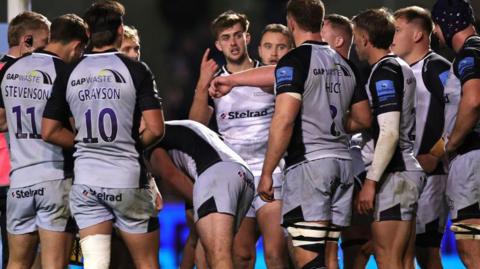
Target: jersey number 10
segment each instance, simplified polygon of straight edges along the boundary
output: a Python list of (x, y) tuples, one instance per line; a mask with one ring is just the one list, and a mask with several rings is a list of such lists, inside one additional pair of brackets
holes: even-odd
[[(117, 123), (117, 118), (114, 111), (110, 108), (106, 108), (101, 110), (98, 116), (98, 126), (99, 134), (103, 141), (108, 142), (113, 142), (116, 137), (118, 128)], [(83, 143), (98, 143), (98, 137), (93, 137), (92, 130), (92, 113), (89, 108), (85, 113), (86, 120), (87, 136), (83, 138)], [(105, 118), (108, 114), (111, 124), (111, 130), (108, 136), (105, 129)]]

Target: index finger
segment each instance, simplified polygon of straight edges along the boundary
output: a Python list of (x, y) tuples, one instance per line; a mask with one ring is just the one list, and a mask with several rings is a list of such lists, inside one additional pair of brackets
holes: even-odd
[(202, 62), (206, 62), (208, 60), (208, 56), (210, 51), (210, 48), (207, 48), (204, 53), (202, 58)]

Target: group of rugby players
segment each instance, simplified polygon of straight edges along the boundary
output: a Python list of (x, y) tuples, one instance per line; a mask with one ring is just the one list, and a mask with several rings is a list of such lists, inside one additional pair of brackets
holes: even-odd
[[(264, 240), (265, 260), (268, 268), (338, 268), (338, 240), (342, 239), (345, 268), (364, 268), (371, 254), (380, 268), (414, 268), (415, 256), (421, 268), (441, 268), (440, 245), (449, 211), (460, 257), (466, 268), (480, 268), (480, 92), (480, 38), (476, 32), (472, 7), (466, 0), (438, 0), (431, 12), (416, 6), (402, 8), (392, 14), (385, 9), (368, 9), (350, 19), (336, 14), (326, 15), (321, 0), (290, 0), (287, 4), (287, 27), (279, 24), (266, 25), (258, 50), (262, 62), (251, 59), (246, 48), (250, 42), (249, 23), (245, 15), (232, 11), (223, 12), (211, 24), (216, 48), (225, 55), (226, 64), (219, 67), (206, 50), (201, 62), (200, 73), (188, 120), (164, 121), (161, 102), (152, 73), (140, 60), (140, 40), (135, 29), (123, 25), (124, 7), (116, 1), (94, 2), (82, 18), (71, 14), (60, 16), (50, 23), (43, 15), (25, 11), (10, 22), (8, 31), (9, 53), (2, 60), (0, 75), (0, 130), (8, 131), (11, 164), (9, 188), (2, 189), (7, 208), (2, 208), (9, 245), (8, 268), (30, 268), (40, 240), (41, 265), (45, 268), (61, 268), (67, 265), (74, 233), (78, 230), (85, 268), (122, 267), (116, 262), (125, 255), (112, 244), (112, 234), (119, 235), (130, 253), (133, 266), (140, 268), (159, 268), (158, 213), (162, 206), (161, 196), (151, 175), (162, 180), (186, 200), (186, 212), (192, 227), (180, 268), (253, 268), (255, 263), (255, 244), (261, 234)], [(432, 32), (457, 54), (452, 64), (430, 49)], [(364, 79), (349, 57), (352, 44), (359, 59), (368, 63), (371, 72)]]

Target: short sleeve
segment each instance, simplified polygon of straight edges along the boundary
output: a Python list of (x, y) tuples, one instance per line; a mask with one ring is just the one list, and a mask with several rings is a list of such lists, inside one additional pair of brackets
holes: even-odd
[(137, 99), (140, 110), (143, 111), (151, 109), (160, 109), (162, 108), (161, 104), (162, 100), (159, 95), (154, 76), (146, 64), (143, 64), (144, 68), (143, 69), (143, 73), (140, 77), (142, 78), (137, 89)]
[(466, 49), (461, 52), (456, 58), (453, 65), (455, 74), (460, 81), (462, 85), (468, 81), (472, 79), (480, 79), (480, 52), (472, 49)]
[(48, 100), (43, 113), (43, 117), (63, 122), (71, 115), (70, 111), (69, 106), (66, 99), (66, 92), (68, 84), (68, 80), (70, 73), (71, 68), (62, 67), (61, 69), (57, 69), (57, 76), (53, 84), (51, 94)]
[(310, 63), (311, 51), (311, 46), (303, 45), (293, 50), (281, 58), (275, 69), (275, 91), (276, 95), (283, 93), (290, 92), (302, 94), (304, 93), (304, 85), (306, 80), (308, 76), (308, 72)]
[(372, 96), (372, 105), (373, 113), (377, 116), (384, 113), (396, 111), (401, 111), (403, 92), (403, 73), (400, 66), (396, 66), (395, 64), (386, 62), (374, 70), (368, 86)]

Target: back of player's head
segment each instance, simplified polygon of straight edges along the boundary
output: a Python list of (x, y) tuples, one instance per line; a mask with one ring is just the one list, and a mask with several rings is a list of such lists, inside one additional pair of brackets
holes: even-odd
[(278, 24), (274, 23), (275, 24), (270, 24), (266, 25), (264, 29), (261, 34), (262, 38), (267, 33), (279, 33), (285, 36), (288, 40), (289, 44), (288, 44), (291, 49), (294, 45), (294, 43), (292, 35), (290, 31), (286, 26), (282, 24)]
[(448, 46), (452, 47), (452, 40), (454, 35), (472, 25), (475, 25), (475, 20), (474, 13), (473, 9), (468, 0), (438, 0), (432, 9), (432, 18), (435, 24), (439, 25), (441, 29), (446, 42)]
[(138, 30), (133, 26), (129, 26), (125, 25), (124, 28), (124, 39), (128, 39), (134, 41), (138, 43), (140, 43), (140, 40)]
[(431, 16), (429, 11), (421, 7), (417, 6), (410, 6), (397, 10), (394, 14), (394, 19), (403, 19), (410, 23), (414, 23), (419, 26), (420, 26), (423, 31), (430, 35), (432, 33), (434, 26)]
[(389, 49), (393, 39), (395, 33), (394, 18), (388, 10), (384, 8), (378, 9), (369, 9), (360, 13), (354, 17), (352, 21), (355, 27), (363, 30), (367, 33), (369, 41), (375, 48), (384, 49)]
[(324, 3), (320, 0), (290, 0), (287, 4), (287, 15), (293, 18), (300, 28), (306, 31), (310, 32), (315, 33), (320, 31), (322, 26), (325, 12)]
[(94, 47), (100, 47), (114, 44), (118, 34), (117, 31), (118, 27), (123, 24), (123, 18), (125, 11), (123, 5), (118, 2), (109, 0), (101, 1), (93, 3), (85, 13), (84, 18), (89, 28), (91, 45)]
[(38, 13), (29, 11), (26, 11), (21, 13), (12, 19), (9, 24), (8, 29), (8, 43), (9, 47), (13, 47), (19, 45), (21, 41), (21, 37), (30, 31), (35, 31), (44, 30), (49, 31), (50, 23), (48, 19), (44, 16)]
[(349, 40), (353, 38), (353, 27), (352, 23), (350, 19), (344, 16), (337, 14), (329, 14), (327, 15), (326, 15), (324, 20), (329, 22), (332, 28), (337, 31), (341, 32), (344, 37)]
[(50, 38), (51, 42), (58, 42), (64, 44), (66, 44), (72, 41), (77, 40), (84, 44), (88, 43), (87, 26), (83, 19), (78, 16), (74, 14), (66, 14), (53, 19), (50, 31)]
[(211, 24), (211, 29), (212, 33), (216, 39), (217, 39), (220, 33), (224, 30), (232, 27), (237, 24), (240, 24), (244, 31), (244, 32), (248, 32), (249, 24), (249, 22), (246, 15), (241, 13), (240, 13), (230, 10), (227, 11), (221, 14), (216, 18), (214, 20)]

